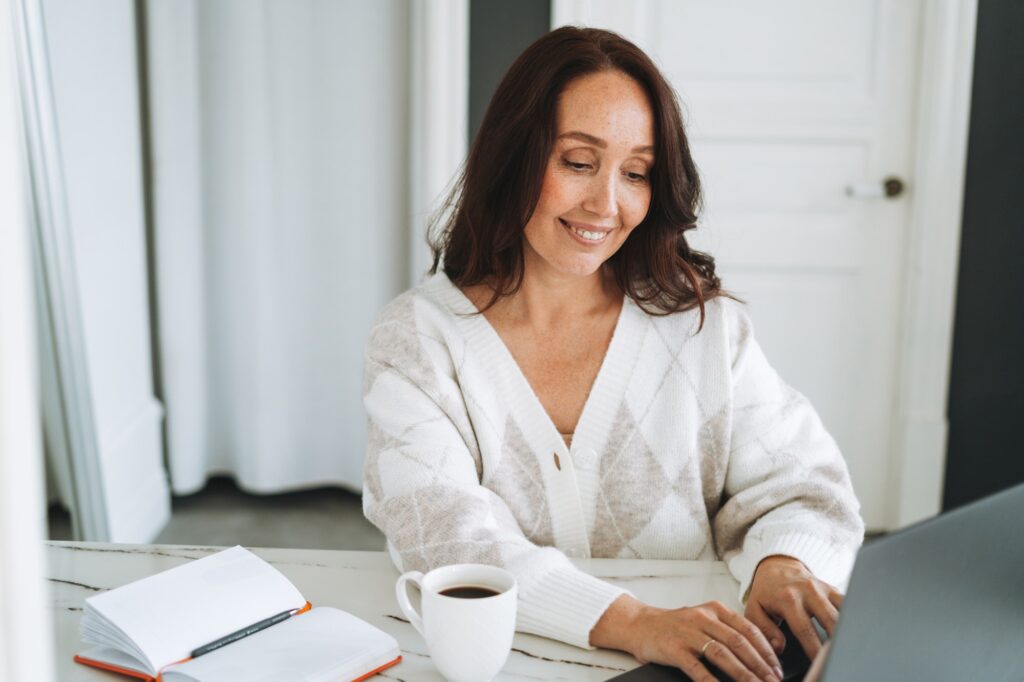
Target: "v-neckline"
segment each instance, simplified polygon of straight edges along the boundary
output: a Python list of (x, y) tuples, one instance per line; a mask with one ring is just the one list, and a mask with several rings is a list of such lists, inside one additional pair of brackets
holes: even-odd
[[(571, 449), (575, 450), (583, 447), (598, 448), (606, 439), (614, 414), (624, 397), (625, 388), (637, 357), (642, 334), (637, 318), (643, 315), (629, 297), (624, 295), (612, 335), (573, 432)], [(461, 317), (469, 340), (478, 350), (498, 363), (503, 371), (497, 372), (498, 377), (509, 381), (517, 403), (529, 415), (528, 424), (521, 425), (535, 432), (523, 434), (535, 447), (544, 444), (550, 447), (560, 446), (562, 452), (567, 453), (570, 449), (522, 369), (498, 332), (461, 289), (454, 285), (442, 271), (437, 276), (443, 278), (452, 295), (449, 300), (458, 313), (470, 313)]]

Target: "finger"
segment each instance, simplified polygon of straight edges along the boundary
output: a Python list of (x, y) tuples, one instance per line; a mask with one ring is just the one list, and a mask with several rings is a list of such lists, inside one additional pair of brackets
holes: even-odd
[[(781, 676), (781, 666), (773, 646), (764, 632), (755, 622), (735, 612), (730, 612), (724, 619), (728, 624), (744, 636), (771, 667), (779, 669), (775, 673)], [(776, 636), (777, 640), (784, 639), (780, 631)], [(764, 619), (770, 622), (770, 618), (764, 613)], [(759, 609), (759, 605), (754, 604), (755, 610)], [(772, 622), (771, 626), (778, 630)]]
[(718, 682), (718, 679), (702, 664), (698, 658), (690, 654), (684, 654), (679, 662), (678, 667), (694, 682)]
[(819, 682), (829, 650), (830, 642), (826, 642), (823, 646), (821, 652), (814, 660), (804, 679), (804, 682)]
[(805, 603), (810, 612), (817, 620), (831, 637), (838, 619), (838, 611), (834, 605), (824, 596), (817, 592), (813, 592), (807, 596)]
[(801, 597), (796, 597), (787, 603), (783, 610), (783, 616), (791, 631), (809, 658), (813, 660), (822, 646), (816, 629), (813, 625), (805, 608)]
[(837, 590), (828, 586), (828, 598), (831, 604), (837, 608), (837, 609), (841, 609), (844, 599), (844, 595)]
[(736, 682), (761, 682), (761, 680), (771, 680), (776, 679), (772, 673), (760, 678), (740, 661), (725, 644), (715, 639), (705, 650), (704, 658), (720, 669)]
[(775, 654), (781, 654), (785, 647), (785, 637), (775, 620), (757, 603), (749, 602), (746, 611), (746, 618), (754, 624), (763, 634), (767, 639), (772, 649)]
[(727, 622), (710, 623), (708, 630), (709, 634), (728, 649), (744, 666), (763, 680), (772, 680), (782, 675), (781, 667), (760, 631), (747, 621), (749, 628), (754, 631), (770, 654), (770, 658), (758, 651), (744, 633), (732, 627)]

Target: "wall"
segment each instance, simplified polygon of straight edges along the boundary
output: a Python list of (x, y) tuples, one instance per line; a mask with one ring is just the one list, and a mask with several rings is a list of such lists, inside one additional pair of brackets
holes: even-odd
[(982, 0), (979, 5), (959, 275), (950, 390), (948, 455), (943, 506), (950, 509), (1024, 480), (1024, 459), (1021, 455), (1020, 421), (1024, 408), (1024, 267), (1024, 231), (1021, 217), (1024, 213), (1024, 134), (1021, 127), (1024, 104), (1024, 43), (1020, 39), (1020, 27), (1024, 25), (1024, 3)]

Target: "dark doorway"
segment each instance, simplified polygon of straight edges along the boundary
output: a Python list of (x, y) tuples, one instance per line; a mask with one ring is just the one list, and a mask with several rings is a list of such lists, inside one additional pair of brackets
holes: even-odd
[(481, 122), (487, 106), (503, 75), (518, 55), (530, 44), (550, 30), (551, 0), (472, 0), (469, 7), (470, 21), (469, 46), (469, 144), (473, 140)]
[(1024, 421), (1024, 206), (1024, 42), (1020, 38), (1024, 20), (1024, 1), (981, 0), (979, 4), (961, 247), (950, 386), (948, 455), (943, 506), (947, 510), (1024, 481), (1024, 450), (1020, 426)]

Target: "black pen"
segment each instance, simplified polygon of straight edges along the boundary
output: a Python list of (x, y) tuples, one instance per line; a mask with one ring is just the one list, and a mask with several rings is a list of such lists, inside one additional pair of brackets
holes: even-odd
[(246, 637), (285, 620), (300, 611), (300, 609), (291, 609), (265, 619), (230, 634), (212, 642), (197, 648), (191, 652), (190, 657), (195, 658), (215, 650), (221, 647)]

